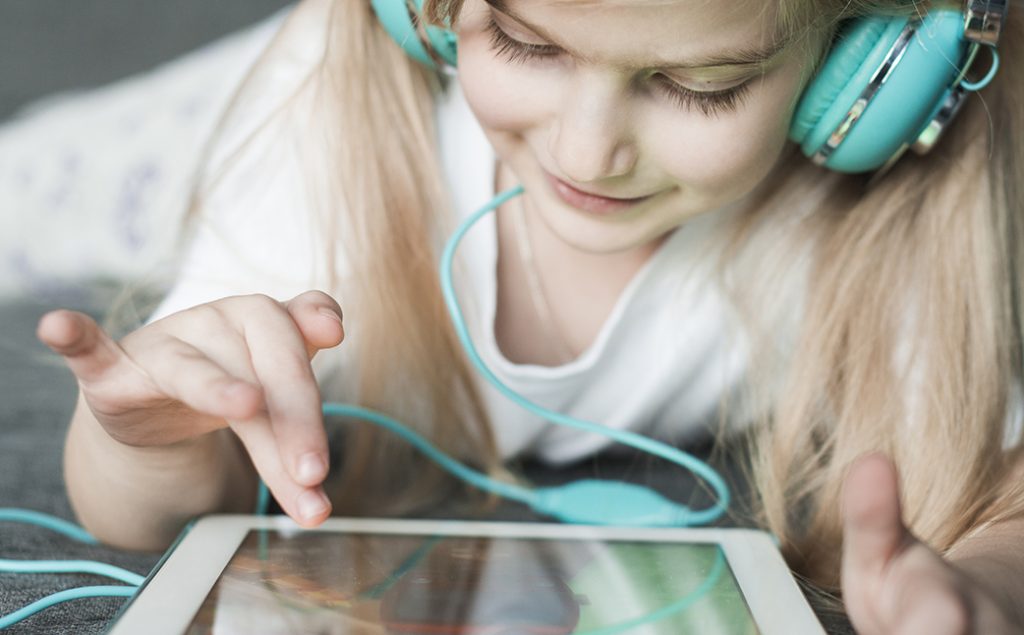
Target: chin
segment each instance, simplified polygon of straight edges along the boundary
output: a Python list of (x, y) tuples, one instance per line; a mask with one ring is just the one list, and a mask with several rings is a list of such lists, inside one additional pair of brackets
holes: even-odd
[(663, 229), (644, 223), (638, 225), (622, 222), (601, 222), (605, 219), (593, 219), (581, 216), (579, 212), (569, 209), (558, 208), (554, 214), (542, 213), (542, 221), (561, 242), (578, 251), (594, 255), (608, 255), (625, 253), (658, 244), (674, 227)]

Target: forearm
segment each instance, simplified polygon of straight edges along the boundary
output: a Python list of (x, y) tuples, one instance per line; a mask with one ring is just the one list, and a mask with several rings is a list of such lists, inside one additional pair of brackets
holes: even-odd
[(116, 441), (105, 432), (80, 397), (66, 439), (64, 458), (65, 481), (72, 506), (84, 527), (103, 542), (122, 548), (141, 550), (162, 550), (168, 546), (188, 520), (197, 515), (212, 512), (250, 512), (255, 504), (256, 482), (251, 465), (233, 434), (225, 428), (186, 442), (156, 447), (132, 447)]

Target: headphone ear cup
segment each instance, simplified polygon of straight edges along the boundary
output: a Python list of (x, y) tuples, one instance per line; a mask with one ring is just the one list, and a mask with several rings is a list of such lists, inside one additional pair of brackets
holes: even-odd
[[(381, 24), (396, 43), (411, 57), (420, 63), (432, 69), (436, 69), (435, 56), (454, 67), (457, 62), (457, 38), (452, 31), (429, 25), (424, 27), (433, 55), (424, 46), (416, 27), (410, 15), (407, 0), (371, 0), (371, 4)], [(418, 13), (422, 11), (423, 0), (413, 0)]]
[[(847, 22), (840, 30), (826, 58), (813, 78), (805, 89), (791, 124), (790, 139), (801, 145), (821, 121), (825, 114), (855, 79), (874, 70), (891, 45), (891, 41), (885, 38), (895, 21), (878, 18), (861, 18)], [(897, 35), (902, 26), (895, 28)], [(862, 84), (867, 85), (867, 79)]]
[[(805, 155), (836, 171), (854, 173), (877, 170), (901, 155), (927, 127), (953, 86), (967, 56), (968, 46), (963, 37), (964, 19), (962, 12), (952, 10), (931, 11), (919, 24), (912, 24), (908, 18), (866, 18), (858, 20), (843, 31), (818, 75), (811, 83), (798, 106), (791, 130), (791, 139), (800, 144)], [(859, 104), (873, 80), (878, 84), (880, 72), (889, 60), (889, 70), (873, 95)], [(846, 136), (826, 155), (819, 155), (838, 130)], [(908, 40), (900, 40), (906, 29), (914, 29)], [(862, 109), (850, 124), (849, 113)]]

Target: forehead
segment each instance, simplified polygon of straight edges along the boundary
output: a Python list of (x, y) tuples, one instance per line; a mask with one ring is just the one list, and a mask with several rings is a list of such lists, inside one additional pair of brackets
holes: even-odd
[(717, 53), (769, 49), (781, 43), (777, 28), (777, 3), (771, 0), (734, 0), (729, 2), (697, 0), (470, 0), (465, 7), (477, 6), (487, 11), (485, 2), (495, 9), (535, 26), (539, 35), (594, 60), (643, 60), (651, 66), (669, 65), (685, 61), (712, 61)]

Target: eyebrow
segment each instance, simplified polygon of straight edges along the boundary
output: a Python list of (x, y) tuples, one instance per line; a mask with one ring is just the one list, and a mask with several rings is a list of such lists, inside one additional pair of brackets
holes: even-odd
[[(654, 68), (668, 70), (683, 70), (706, 69), (721, 67), (749, 67), (762, 66), (767, 63), (786, 47), (787, 41), (778, 39), (767, 47), (759, 48), (751, 48), (711, 55), (682, 62), (654, 59), (636, 65), (643, 68)], [(559, 43), (558, 38), (554, 37), (542, 28), (527, 21), (510, 9), (506, 0), (484, 0), (492, 8), (514, 20), (559, 48), (582, 60), (590, 61), (589, 56), (577, 52)]]

